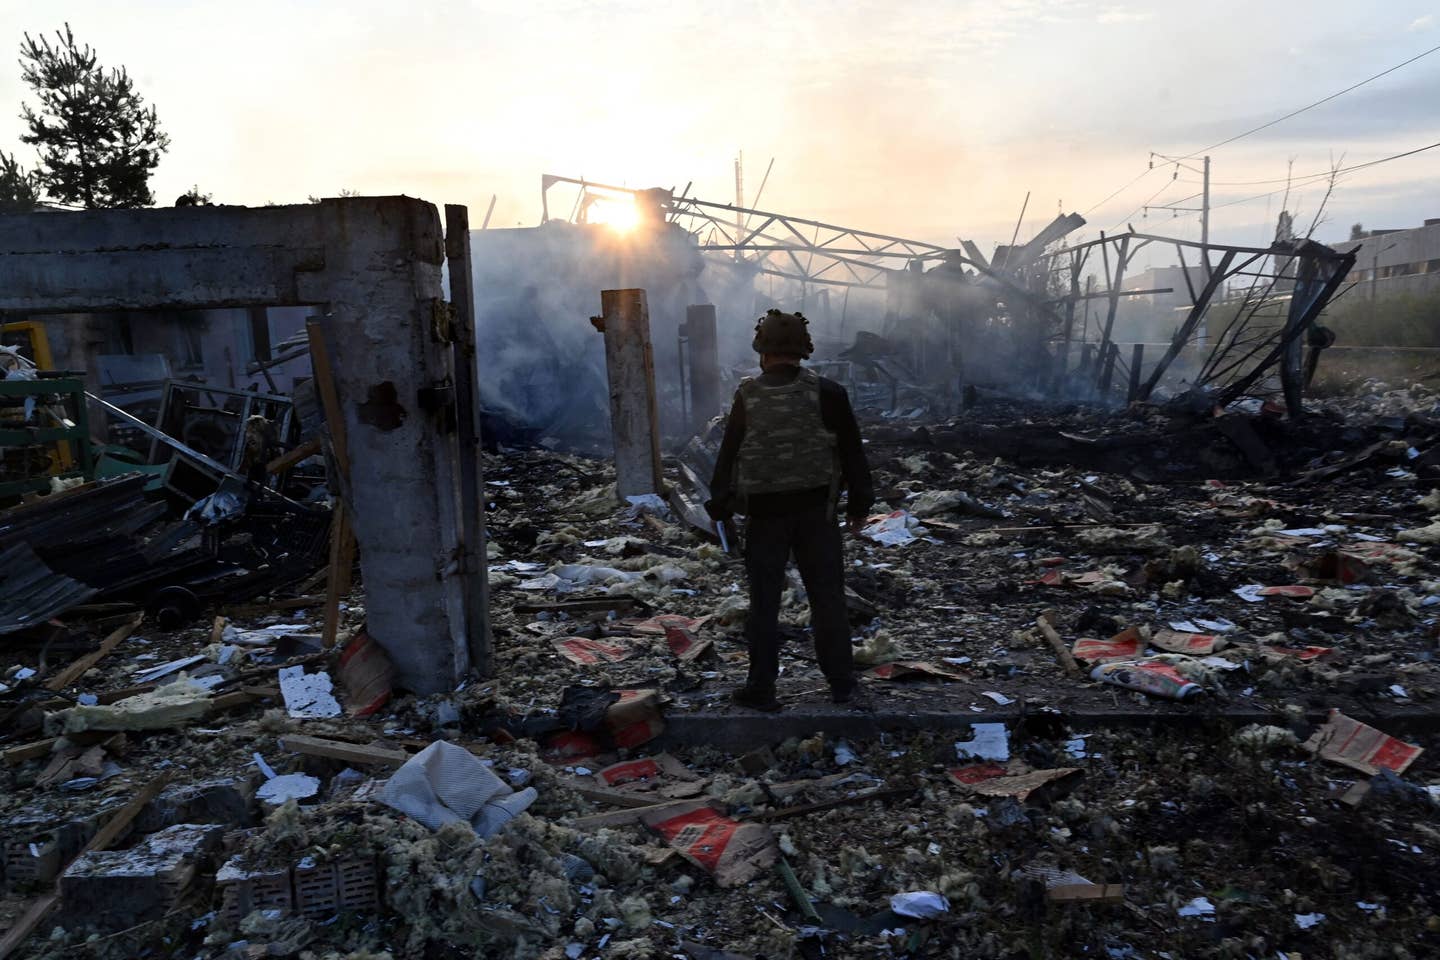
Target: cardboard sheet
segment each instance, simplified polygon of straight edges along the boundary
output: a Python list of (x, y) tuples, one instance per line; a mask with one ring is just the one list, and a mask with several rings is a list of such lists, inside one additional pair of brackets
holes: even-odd
[(642, 816), (642, 822), (688, 860), (711, 874), (720, 887), (731, 887), (744, 883), (774, 865), (779, 858), (779, 849), (770, 827), (759, 823), (743, 823), (725, 816), (710, 805), (711, 801), (698, 799), (689, 804), (678, 807), (671, 805), (665, 810)]
[(1403, 773), (1424, 751), (1421, 747), (1400, 740), (1332, 709), (1328, 720), (1301, 746), (1321, 757), (1370, 775), (1376, 774), (1383, 768), (1398, 774)]

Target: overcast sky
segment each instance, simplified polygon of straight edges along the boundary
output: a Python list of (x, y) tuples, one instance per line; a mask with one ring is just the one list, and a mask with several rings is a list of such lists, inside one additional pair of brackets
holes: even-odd
[[(1125, 3), (1054, 0), (679, 3), (426, 0), (248, 0), (244, 3), (171, 0), (0, 0), (0, 148), (34, 157), (18, 140), (23, 89), (16, 60), (22, 32), (52, 31), (65, 21), (109, 63), (126, 65), (173, 141), (151, 184), (164, 204), (194, 184), (225, 203), (297, 202), (346, 189), (469, 204), (476, 224), (496, 193), (495, 225), (535, 224), (540, 217), (539, 180), (547, 172), (636, 186), (693, 186), (694, 196), (728, 202), (734, 198), (733, 158), (743, 148), (750, 201), (771, 157), (775, 165), (760, 205), (766, 209), (942, 243), (971, 237), (984, 248), (1008, 239), (1027, 189), (1032, 191), (1025, 235), (1062, 209), (1086, 213), (1090, 236), (1129, 217), (1137, 228), (1198, 237), (1197, 218), (1134, 212), (1146, 200), (1178, 202), (1199, 189), (1194, 172), (1157, 169), (1095, 210), (1093, 206), (1145, 169), (1150, 151), (1188, 154), (1359, 81), (1440, 43), (1440, 4), (1392, 0), (1381, 3), (1273, 0)], [(1269, 239), (1281, 196), (1219, 206), (1279, 188), (1221, 182), (1262, 180), (1326, 170), (1333, 158), (1356, 164), (1440, 140), (1439, 52), (1300, 117), (1213, 152), (1213, 240), (1252, 244)], [(1352, 223), (1403, 227), (1440, 214), (1439, 149), (1360, 173), (1339, 184), (1317, 238), (1343, 239)], [(1324, 189), (1311, 186), (1290, 200), (1307, 225)]]

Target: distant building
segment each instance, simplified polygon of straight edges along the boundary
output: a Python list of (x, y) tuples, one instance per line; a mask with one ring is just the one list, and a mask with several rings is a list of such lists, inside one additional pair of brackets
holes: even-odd
[(1430, 218), (1418, 227), (1406, 229), (1362, 231), (1359, 238), (1331, 245), (1338, 251), (1345, 252), (1358, 248), (1357, 261), (1347, 278), (1346, 287), (1363, 285), (1349, 296), (1368, 294), (1377, 298), (1399, 294), (1422, 294), (1440, 291), (1440, 218)]

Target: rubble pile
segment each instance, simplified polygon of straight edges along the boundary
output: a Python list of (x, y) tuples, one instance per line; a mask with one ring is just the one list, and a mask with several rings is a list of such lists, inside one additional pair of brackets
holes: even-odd
[(485, 469), (493, 675), (427, 698), (392, 689), (358, 589), (341, 604), (334, 645), (326, 645), (323, 599), (302, 590), (216, 609), (174, 628), (137, 605), (71, 605), (36, 644), (7, 637), (0, 703), (0, 815), (4, 882), (0, 927), (28, 933), (0, 950), (19, 956), (388, 957), (1251, 956), (1424, 957), (1440, 948), (1435, 720), (1440, 538), (1440, 397), (1412, 387), (1340, 402), (1294, 425), (1265, 410), (1084, 412), (985, 400), (946, 423), (872, 417), (864, 426), (879, 499), (868, 526), (846, 545), (854, 648), (873, 707), (834, 705), (810, 651), (804, 586), (794, 579), (784, 598), (783, 713), (767, 716), (728, 704), (746, 672), (744, 571), (738, 550), (686, 508), (704, 499), (693, 451), (666, 468), (676, 495), (617, 499), (609, 463), (539, 448), (497, 451)]

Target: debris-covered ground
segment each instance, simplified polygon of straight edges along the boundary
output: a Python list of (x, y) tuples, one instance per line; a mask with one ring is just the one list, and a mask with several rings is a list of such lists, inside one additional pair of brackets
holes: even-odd
[[(1414, 387), (1336, 401), (1296, 426), (1263, 411), (1061, 411), (986, 399), (948, 423), (890, 417), (865, 424), (881, 503), (866, 535), (847, 544), (856, 650), (873, 703), (869, 712), (832, 705), (807, 647), (804, 589), (794, 582), (782, 614), (790, 636), (776, 717), (729, 707), (728, 693), (745, 675), (742, 563), (659, 501), (617, 507), (607, 463), (543, 450), (506, 451), (486, 463), (495, 676), (441, 697), (383, 699), (383, 674), (356, 670), (368, 654), (360, 590), (333, 651), (323, 649), (318, 601), (270, 599), (170, 632), (119, 608), (76, 613), (64, 644), (10, 647), (0, 794), (6, 885), (0, 928), (17, 927), (59, 878), (59, 896), (16, 955), (135, 957), (848, 957), (1426, 957), (1440, 952), (1434, 659), (1440, 586), (1440, 425), (1436, 395)], [(57, 690), (41, 688), (106, 636), (120, 639)]]

